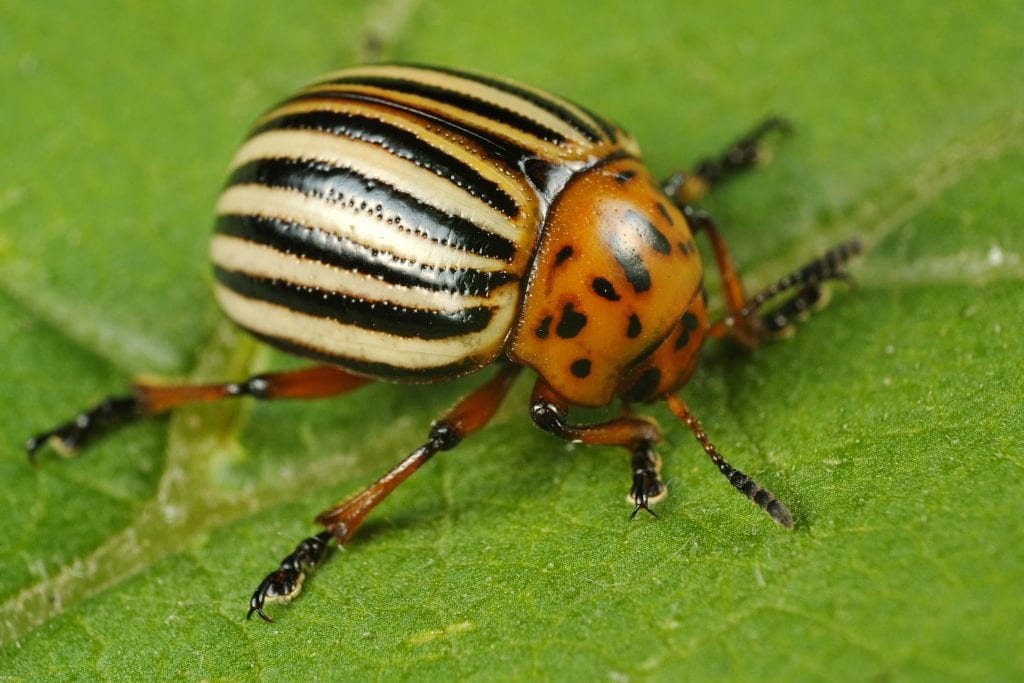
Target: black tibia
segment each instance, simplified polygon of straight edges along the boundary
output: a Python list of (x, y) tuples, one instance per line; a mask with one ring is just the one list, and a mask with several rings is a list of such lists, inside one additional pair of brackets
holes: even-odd
[(787, 528), (793, 528), (793, 521), (789, 510), (774, 495), (747, 475), (733, 467), (724, 459), (711, 442), (698, 421), (691, 413), (686, 403), (670, 393), (666, 398), (670, 410), (689, 427), (705, 452), (720, 471), (735, 488), (764, 510), (775, 522)]
[(300, 590), (307, 571), (317, 566), (327, 554), (332, 534), (326, 531), (307, 538), (297, 545), (294, 551), (282, 560), (278, 569), (267, 576), (250, 598), (247, 620), (256, 612), (267, 622), (274, 621), (262, 610), (266, 601), (288, 600)]
[(775, 131), (790, 132), (793, 126), (785, 119), (777, 116), (769, 116), (743, 136), (719, 156), (706, 158), (699, 161), (691, 171), (674, 173), (664, 184), (663, 188), (666, 194), (685, 203), (699, 199), (709, 187), (751, 167), (758, 162), (762, 155), (760, 143), (765, 136)]
[(135, 419), (142, 414), (142, 407), (135, 395), (109, 397), (92, 408), (82, 412), (72, 420), (60, 425), (53, 429), (36, 435), (27, 440), (24, 446), (30, 458), (44, 445), (48, 443), (63, 456), (71, 456), (90, 439), (97, 435)]
[(660, 481), (660, 459), (653, 447), (653, 443), (649, 441), (643, 441), (632, 451), (632, 461), (633, 481), (630, 493), (630, 499), (636, 504), (630, 518), (634, 518), (642, 508), (653, 516), (657, 516), (648, 505), (662, 498), (666, 491), (664, 484)]
[(789, 290), (798, 288), (795, 294), (772, 311), (760, 314), (760, 330), (772, 336), (783, 332), (791, 326), (795, 319), (819, 302), (822, 295), (820, 284), (829, 280), (848, 280), (849, 276), (845, 269), (847, 262), (853, 257), (860, 254), (863, 248), (859, 239), (852, 239), (829, 250), (819, 257), (760, 291), (745, 302), (739, 313), (740, 318), (748, 319), (757, 314), (768, 301)]

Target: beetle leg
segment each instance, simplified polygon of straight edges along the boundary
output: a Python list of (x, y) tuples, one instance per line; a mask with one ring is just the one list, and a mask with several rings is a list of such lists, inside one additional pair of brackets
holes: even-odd
[[(736, 315), (742, 318), (760, 317), (758, 326), (763, 336), (777, 336), (791, 329), (794, 319), (822, 301), (821, 283), (827, 280), (848, 280), (849, 276), (845, 269), (846, 264), (852, 257), (861, 254), (863, 247), (859, 239), (852, 239), (829, 250), (819, 257), (760, 291), (745, 302)], [(781, 294), (794, 288), (797, 292), (776, 308), (766, 313), (759, 313), (765, 304)], [(713, 325), (711, 333), (716, 333)]]
[[(702, 231), (708, 236), (721, 278), (727, 312), (725, 317), (711, 325), (708, 332), (713, 337), (732, 335), (745, 346), (751, 349), (769, 337), (779, 336), (791, 327), (794, 318), (821, 300), (821, 283), (830, 280), (845, 280), (849, 277), (845, 269), (846, 262), (862, 252), (862, 243), (856, 238), (840, 244), (762, 290), (748, 299), (728, 248), (713, 218), (705, 211), (682, 205), (683, 214), (695, 231)], [(792, 289), (798, 289), (794, 295), (773, 311), (761, 314), (760, 309), (769, 301)]]
[(569, 441), (591, 444), (623, 446), (631, 451), (632, 459), (633, 482), (629, 497), (634, 504), (633, 517), (642, 508), (653, 514), (649, 506), (666, 496), (667, 490), (660, 478), (660, 460), (652, 445), (660, 440), (660, 432), (656, 424), (647, 419), (627, 416), (592, 425), (574, 425), (568, 423), (569, 403), (556, 393), (543, 379), (538, 379), (531, 398), (530, 415), (535, 424), (541, 428)]
[[(737, 271), (730, 252), (714, 220), (706, 211), (682, 204), (681, 209), (686, 219), (695, 232), (702, 231), (708, 236), (720, 276), (726, 307), (728, 314), (724, 321), (712, 325), (710, 332), (714, 337), (730, 333), (744, 346), (752, 348), (761, 341), (756, 318), (741, 313), (746, 302), (746, 297), (742, 282)], [(725, 331), (716, 331), (716, 328), (725, 325)]]
[(339, 546), (345, 544), (355, 533), (369, 512), (374, 508), (401, 483), (438, 452), (451, 449), (463, 439), (484, 426), (493, 416), (521, 368), (517, 365), (505, 364), (494, 377), (463, 399), (431, 427), (427, 441), (366, 489), (319, 514), (315, 521), (324, 526), (326, 530), (303, 541), (292, 554), (285, 558), (278, 569), (267, 575), (250, 598), (248, 618), (255, 612), (268, 622), (273, 620), (262, 610), (266, 601), (289, 600), (298, 594), (307, 573), (316, 566), (325, 554), (327, 540), (333, 538)]
[(246, 396), (269, 400), (292, 398), (317, 398), (341, 394), (355, 389), (372, 380), (346, 372), (336, 366), (321, 365), (292, 371), (257, 375), (242, 382), (203, 384), (161, 384), (151, 381), (137, 381), (132, 386), (133, 394), (109, 397), (71, 420), (53, 429), (36, 435), (26, 441), (25, 448), (31, 458), (39, 448), (48, 443), (64, 456), (71, 456), (85, 443), (98, 435), (138, 418), (157, 415), (183, 405)]
[(688, 406), (682, 399), (670, 394), (666, 398), (670, 410), (689, 427), (706, 453), (719, 470), (735, 488), (764, 510), (775, 522), (787, 528), (793, 528), (792, 517), (785, 505), (778, 500), (774, 495), (747, 475), (731, 466), (721, 455), (710, 441), (698, 421), (691, 413)]
[(666, 194), (680, 204), (690, 204), (702, 198), (714, 184), (718, 184), (757, 164), (765, 156), (760, 144), (763, 138), (770, 133), (776, 131), (787, 133), (792, 130), (792, 126), (786, 119), (776, 116), (769, 116), (737, 141), (717, 158), (705, 158), (698, 162), (691, 172), (676, 172), (662, 186)]

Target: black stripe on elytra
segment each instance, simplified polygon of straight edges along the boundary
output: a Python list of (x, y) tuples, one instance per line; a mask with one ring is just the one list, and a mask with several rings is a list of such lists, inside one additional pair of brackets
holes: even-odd
[(326, 82), (328, 84), (347, 85), (360, 85), (378, 88), (389, 91), (426, 98), (442, 104), (460, 109), (517, 129), (524, 133), (554, 144), (561, 144), (565, 142), (565, 137), (559, 133), (511, 110), (473, 96), (444, 88), (402, 78), (378, 76), (343, 76)]
[(407, 307), (394, 302), (369, 300), (276, 279), (268, 279), (214, 266), (214, 277), (222, 284), (242, 296), (279, 305), (296, 312), (399, 337), (437, 340), (478, 332), (486, 328), (492, 317), (492, 309), (488, 307), (472, 307), (453, 312)]
[(430, 240), (465, 251), (511, 262), (516, 252), (516, 245), (503, 237), (490, 232), (466, 219), (424, 202), (379, 180), (367, 177), (353, 169), (328, 165), (319, 161), (299, 159), (269, 158), (255, 160), (238, 167), (228, 180), (228, 185), (255, 184), (298, 191), (304, 194), (340, 204), (345, 203), (358, 209), (385, 207), (400, 217), (401, 226), (386, 226), (382, 223), (381, 229), (420, 231)]
[(671, 252), (671, 245), (666, 237), (658, 230), (656, 226), (640, 213), (631, 210), (626, 212), (625, 219), (626, 224), (635, 231), (656, 251), (661, 254), (666, 255)]
[(589, 123), (572, 112), (566, 107), (551, 96), (544, 93), (527, 89), (512, 83), (484, 75), (465, 72), (457, 69), (431, 66), (423, 68), (464, 78), (508, 93), (527, 101), (553, 115), (579, 132), (592, 142), (597, 142), (602, 138), (601, 133)]
[(592, 120), (598, 124), (608, 141), (616, 141), (620, 135), (620, 131), (615, 126), (605, 119), (584, 107), (577, 105), (583, 112), (589, 116)]
[(279, 104), (275, 109), (292, 103), (326, 100), (357, 102), (369, 109), (376, 107), (421, 118), (431, 127), (443, 135), (459, 137), (474, 145), (481, 156), (517, 170), (523, 160), (536, 156), (536, 152), (520, 144), (512, 138), (499, 136), (491, 131), (480, 128), (463, 121), (455, 121), (450, 117), (378, 95), (340, 90), (327, 90), (325, 91), (306, 91)]
[(468, 358), (438, 367), (414, 368), (401, 367), (383, 363), (367, 361), (330, 353), (287, 338), (269, 335), (253, 330), (248, 330), (254, 337), (292, 355), (337, 365), (347, 370), (366, 376), (397, 382), (408, 382), (415, 383), (432, 382), (453, 378), (470, 373), (480, 367), (480, 363)]
[(416, 287), (468, 296), (488, 297), (496, 289), (517, 279), (514, 274), (504, 271), (486, 271), (433, 267), (361, 245), (350, 240), (318, 229), (275, 218), (249, 215), (222, 215), (217, 218), (215, 229), (217, 233), (235, 237), (271, 247), (281, 253), (315, 261), (379, 279), (390, 284), (409, 287)]
[(519, 216), (519, 208), (511, 196), (496, 183), (484, 177), (473, 167), (424, 141), (412, 132), (368, 116), (348, 113), (320, 110), (285, 115), (268, 121), (253, 131), (254, 136), (265, 131), (282, 129), (314, 130), (365, 142), (379, 146), (399, 158), (407, 160), (451, 182), (510, 218)]

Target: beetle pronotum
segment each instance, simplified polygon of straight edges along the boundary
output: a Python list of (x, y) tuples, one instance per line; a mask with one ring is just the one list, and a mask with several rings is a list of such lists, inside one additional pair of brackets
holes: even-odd
[[(217, 300), (231, 319), (267, 343), (321, 363), (308, 368), (220, 384), (161, 385), (138, 381), (127, 396), (111, 397), (62, 425), (29, 439), (25, 446), (32, 455), (45, 443), (70, 453), (98, 432), (133, 418), (158, 414), (185, 404), (241, 396), (269, 399), (323, 397), (349, 392), (373, 380), (438, 383), (499, 363), (498, 372), (432, 425), (427, 441), (369, 487), (316, 516), (324, 531), (302, 541), (255, 590), (248, 610), (269, 621), (264, 602), (295, 597), (307, 572), (324, 558), (331, 540), (343, 545), (377, 504), (435, 453), (449, 449), (488, 423), (522, 367), (537, 372), (529, 412), (534, 424), (567, 440), (624, 447), (631, 453), (633, 516), (666, 494), (655, 446), (661, 435), (654, 421), (630, 413), (595, 425), (573, 424), (568, 417), (569, 407), (665, 400), (730, 483), (785, 527), (793, 526), (789, 511), (770, 492), (723, 460), (684, 401), (674, 394), (692, 376), (705, 338), (731, 336), (747, 348), (789, 328), (794, 317), (819, 300), (824, 280), (845, 278), (844, 264), (861, 249), (858, 241), (845, 242), (748, 299), (715, 221), (692, 205), (712, 186), (755, 163), (762, 136), (787, 125), (771, 117), (719, 156), (658, 183), (640, 161), (638, 145), (623, 130), (565, 99), (510, 81), (438, 67), (381, 65), (348, 69), (326, 76), (262, 116), (231, 164), (230, 177), (218, 203), (216, 228), (210, 246)], [(701, 260), (693, 235), (701, 231), (708, 238), (722, 282), (726, 312), (720, 320), (709, 320)], [(766, 313), (765, 305), (787, 291), (790, 297)]]

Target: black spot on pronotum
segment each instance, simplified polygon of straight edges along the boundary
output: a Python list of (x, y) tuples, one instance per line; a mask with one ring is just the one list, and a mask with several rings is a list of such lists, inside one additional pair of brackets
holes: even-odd
[(561, 248), (557, 253), (555, 257), (555, 261), (554, 265), (558, 266), (565, 262), (567, 259), (573, 255), (573, 251), (572, 247), (567, 245)]
[(674, 346), (675, 350), (679, 350), (686, 346), (690, 340), (690, 336), (689, 332), (685, 329), (680, 329), (680, 333), (678, 337)]
[(625, 397), (627, 401), (642, 401), (650, 398), (659, 385), (661, 378), (661, 371), (656, 368), (649, 368), (642, 372), (633, 385), (626, 393)]
[(692, 332), (698, 328), (699, 322), (697, 316), (688, 311), (683, 314), (681, 319), (682, 325), (687, 331)]
[(570, 369), (571, 373), (576, 377), (581, 379), (587, 377), (591, 371), (591, 361), (587, 359), (577, 359), (571, 364)]
[(658, 253), (665, 255), (669, 254), (671, 250), (671, 245), (665, 236), (643, 215), (635, 211), (628, 211), (625, 216), (626, 224), (631, 228), (640, 234), (643, 239)]
[(562, 316), (556, 328), (556, 332), (559, 337), (567, 339), (577, 336), (587, 322), (587, 316), (574, 310), (573, 304), (570, 302), (563, 307)]
[(624, 184), (636, 175), (636, 172), (632, 170), (627, 170), (616, 173), (615, 178), (616, 182), (620, 184)]
[(632, 245), (613, 244), (612, 248), (614, 257), (635, 292), (640, 293), (648, 291), (651, 287), (651, 281), (650, 274), (639, 254)]
[(656, 207), (660, 214), (667, 220), (670, 225), (674, 224), (673, 220), (665, 205), (660, 201), (656, 203)]
[(550, 326), (552, 320), (552, 316), (546, 316), (541, 322), (539, 326), (535, 329), (535, 334), (538, 338), (543, 339), (547, 338), (549, 334)]
[(642, 327), (639, 317), (635, 314), (631, 314), (629, 319), (627, 331), (626, 333), (628, 337), (632, 339), (637, 337), (641, 333)]
[(600, 296), (610, 301), (616, 301), (620, 300), (620, 297), (614, 288), (611, 282), (602, 277), (598, 277), (593, 280), (592, 285), (595, 292)]
[(681, 241), (677, 243), (677, 246), (679, 250), (682, 254), (686, 255), (689, 253), (686, 244)]

